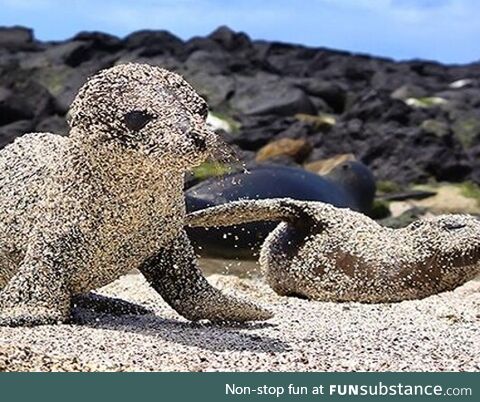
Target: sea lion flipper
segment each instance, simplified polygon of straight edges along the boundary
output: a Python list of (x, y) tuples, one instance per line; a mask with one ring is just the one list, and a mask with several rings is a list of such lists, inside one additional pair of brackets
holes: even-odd
[(305, 202), (294, 200), (287, 198), (282, 199), (243, 200), (233, 202), (193, 212), (187, 215), (185, 222), (187, 226), (195, 227), (228, 226), (252, 222), (263, 221), (296, 221), (304, 215), (304, 211), (297, 207)]
[(271, 318), (272, 314), (255, 303), (232, 296), (227, 296), (209, 284), (196, 264), (193, 249), (185, 233), (184, 231), (170, 245), (159, 250), (157, 254), (145, 262), (140, 269), (142, 273), (155, 290), (159, 293), (170, 306), (187, 319), (194, 321), (205, 319), (212, 321), (240, 321), (263, 320)]
[[(53, 254), (48, 246), (44, 245), (39, 248), (31, 247), (18, 270), (3, 289), (0, 294), (0, 326), (28, 326), (52, 324), (66, 321), (69, 317), (71, 296), (65, 281), (65, 276), (57, 262), (52, 258)], [(40, 250), (44, 251), (42, 255)]]

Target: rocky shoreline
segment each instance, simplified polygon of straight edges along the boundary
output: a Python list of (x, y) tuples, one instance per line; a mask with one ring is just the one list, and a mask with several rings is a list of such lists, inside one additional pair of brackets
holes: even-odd
[[(167, 31), (139, 31), (122, 38), (96, 32), (83, 32), (68, 40), (57, 42), (42, 42), (35, 39), (31, 30), (19, 27), (0, 28), (0, 148), (25, 132), (38, 131), (66, 132), (65, 114), (76, 91), (89, 75), (100, 69), (131, 61), (142, 62), (163, 66), (182, 74), (209, 102), (213, 118), (223, 129), (226, 140), (235, 147), (241, 160), (247, 164), (266, 160), (284, 164), (305, 164), (341, 154), (352, 153), (372, 169), (379, 180), (387, 180), (403, 185), (430, 181), (480, 181), (480, 63), (450, 66), (419, 60), (397, 62), (388, 59), (327, 49), (249, 39), (247, 35), (222, 27), (205, 37), (197, 37), (184, 41)], [(267, 143), (270, 149), (261, 151)]]

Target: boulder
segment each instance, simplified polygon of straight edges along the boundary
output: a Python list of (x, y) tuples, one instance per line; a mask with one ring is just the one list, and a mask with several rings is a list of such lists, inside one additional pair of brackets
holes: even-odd
[(34, 41), (33, 30), (31, 29), (19, 26), (15, 26), (11, 27), (0, 27), (0, 49), (5, 49), (11, 51), (19, 51), (32, 50), (37, 47)]
[(181, 39), (167, 31), (163, 30), (142, 30), (131, 33), (123, 39), (123, 44), (127, 50), (140, 49), (138, 56), (141, 57), (149, 57), (161, 54), (168, 54), (181, 55), (183, 52), (183, 47), (184, 43)]
[(347, 97), (347, 92), (344, 86), (335, 82), (327, 81), (323, 81), (311, 78), (304, 78), (293, 80), (294, 85), (295, 85), (302, 89), (309, 95), (320, 98), (325, 101), (327, 105), (331, 108), (334, 113), (342, 113), (345, 109)]
[(191, 74), (195, 74), (202, 73), (208, 75), (216, 75), (228, 73), (229, 55), (222, 52), (210, 52), (203, 50), (198, 50), (191, 53), (184, 64), (184, 68)]
[(69, 127), (64, 117), (56, 115), (54, 115), (46, 118), (36, 125), (35, 132), (48, 132), (61, 135), (67, 135), (69, 131)]
[(242, 32), (235, 32), (226, 26), (220, 26), (207, 37), (221, 45), (221, 47), (228, 51), (233, 51), (242, 50), (246, 48), (250, 48), (251, 46), (250, 38), (246, 34)]
[(292, 157), (296, 162), (300, 162), (304, 160), (312, 150), (312, 146), (304, 139), (295, 139), (284, 138), (271, 142), (264, 146), (257, 152), (256, 161), (261, 162), (277, 157), (282, 156)]
[(188, 81), (207, 102), (210, 108), (215, 109), (224, 109), (228, 101), (233, 95), (235, 91), (235, 82), (233, 78), (227, 75), (217, 74), (212, 75), (206, 72), (198, 72), (192, 75), (190, 72), (186, 72), (185, 76)]
[(427, 96), (427, 91), (423, 88), (417, 85), (409, 84), (404, 84), (391, 93), (391, 96), (393, 99), (406, 100), (409, 98), (419, 98)]
[(408, 123), (410, 108), (402, 101), (390, 98), (386, 93), (385, 93), (372, 90), (368, 91), (362, 96), (356, 99), (345, 115), (346, 119), (357, 118), (366, 121), (380, 121), (382, 122), (395, 121), (402, 124)]
[(37, 121), (52, 112), (53, 108), (53, 99), (49, 92), (42, 86), (36, 82), (30, 79), (25, 79), (23, 76), (23, 80), (12, 81), (4, 83), (7, 85), (0, 87), (0, 125), (5, 125), (13, 122), (17, 120), (33, 120)]
[(439, 120), (433, 119), (427, 119), (422, 122), (420, 126), (425, 133), (433, 134), (439, 137), (444, 137), (450, 134), (451, 132), (450, 128), (447, 122)]
[(32, 131), (34, 127), (34, 123), (29, 120), (19, 120), (14, 122), (0, 127), (0, 149), (12, 142), (18, 137), (24, 134)]
[(329, 173), (331, 170), (340, 164), (349, 161), (355, 161), (356, 159), (352, 152), (347, 154), (342, 154), (336, 155), (332, 157), (320, 160), (309, 162), (304, 165), (304, 168), (309, 171), (322, 175)]
[(281, 80), (273, 79), (263, 81), (261, 77), (257, 79), (249, 81), (241, 86), (237, 81), (237, 89), (234, 95), (230, 101), (230, 106), (236, 111), (248, 115), (256, 115), (273, 114), (283, 116), (292, 116), (298, 113), (314, 113), (315, 109), (304, 91)]

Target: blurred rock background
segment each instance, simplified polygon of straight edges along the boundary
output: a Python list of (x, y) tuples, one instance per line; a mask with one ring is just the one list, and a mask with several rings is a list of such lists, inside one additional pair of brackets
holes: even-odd
[[(248, 166), (264, 162), (303, 166), (319, 172), (337, 160), (354, 157), (371, 167), (378, 181), (379, 194), (403, 191), (421, 185), (423, 190), (434, 188), (438, 195), (438, 182), (454, 183), (441, 187), (441, 194), (448, 193), (456, 203), (463, 196), (473, 201), (467, 212), (476, 212), (480, 180), (480, 62), (464, 65), (447, 65), (419, 60), (396, 62), (389, 59), (326, 49), (257, 40), (223, 26), (205, 37), (196, 37), (185, 41), (166, 31), (139, 31), (122, 38), (99, 32), (82, 32), (67, 40), (59, 42), (42, 42), (35, 39), (32, 30), (22, 27), (0, 27), (0, 148), (24, 133), (35, 131), (49, 131), (65, 135), (68, 130), (65, 118), (70, 102), (87, 77), (100, 69), (131, 61), (158, 65), (182, 74), (210, 104), (209, 120), (235, 149), (240, 160)], [(189, 183), (229, 170), (228, 166), (208, 162), (195, 171)], [(430, 205), (414, 205), (408, 201), (408, 207), (435, 208)], [(447, 201), (445, 209), (456, 209)], [(396, 211), (409, 209), (401, 206)]]

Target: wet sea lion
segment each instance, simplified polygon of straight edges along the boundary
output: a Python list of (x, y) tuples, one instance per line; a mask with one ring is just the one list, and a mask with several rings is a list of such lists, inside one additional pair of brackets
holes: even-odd
[[(370, 210), (375, 194), (375, 180), (370, 170), (360, 162), (348, 161), (339, 165), (326, 175), (322, 176), (298, 168), (275, 165), (258, 166), (247, 173), (243, 172), (230, 174), (219, 178), (212, 178), (192, 187), (186, 191), (187, 212), (190, 212), (243, 199), (255, 199), (288, 198), (329, 203), (338, 207), (346, 207), (366, 213)], [(276, 223), (261, 221), (218, 228), (187, 228), (187, 233), (197, 251), (201, 256), (226, 258), (255, 259), (258, 255), (258, 250), (269, 233), (275, 228)]]

